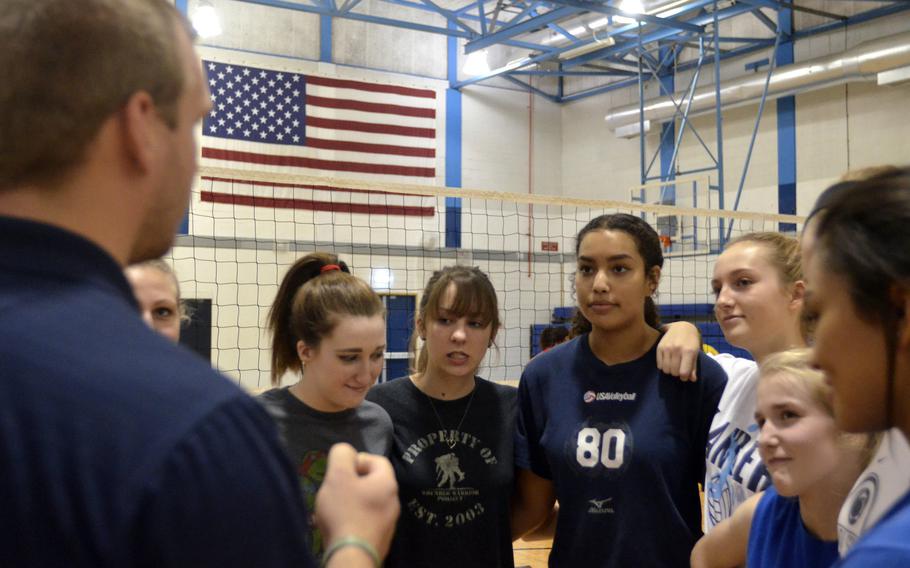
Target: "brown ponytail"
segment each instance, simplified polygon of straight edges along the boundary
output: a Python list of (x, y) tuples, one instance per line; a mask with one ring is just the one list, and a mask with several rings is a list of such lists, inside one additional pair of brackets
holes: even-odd
[(317, 347), (323, 338), (331, 334), (338, 322), (338, 316), (358, 316), (369, 317), (385, 314), (381, 299), (366, 282), (350, 274), (349, 267), (334, 254), (319, 252), (313, 252), (303, 257), (290, 267), (280, 286), (268, 316), (268, 328), (272, 336), (271, 381), (274, 386), (280, 384), (281, 378), (288, 370), (301, 372), (302, 368), (297, 352), (297, 342), (302, 341), (311, 347)]

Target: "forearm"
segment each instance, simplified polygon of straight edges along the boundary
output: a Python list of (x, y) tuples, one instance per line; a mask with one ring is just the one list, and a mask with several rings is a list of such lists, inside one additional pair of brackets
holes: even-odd
[(370, 554), (363, 549), (351, 546), (347, 546), (335, 552), (324, 566), (327, 568), (378, 568)]
[(513, 540), (519, 538), (537, 528), (546, 520), (555, 503), (555, 491), (551, 481), (540, 477), (527, 470), (519, 469), (516, 478), (516, 488), (512, 498), (511, 515), (512, 534)]

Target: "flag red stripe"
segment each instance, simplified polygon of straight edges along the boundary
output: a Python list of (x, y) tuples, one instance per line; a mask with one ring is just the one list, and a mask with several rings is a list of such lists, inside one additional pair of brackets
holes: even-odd
[(315, 96), (307, 94), (306, 99), (306, 105), (327, 108), (354, 110), (368, 112), (399, 115), (434, 119), (436, 115), (435, 109), (411, 107), (400, 105), (367, 102), (352, 100), (331, 98)]
[(322, 149), (348, 151), (381, 154), (435, 158), (435, 148), (422, 148), (383, 144), (377, 144), (347, 141), (322, 139), (307, 137), (305, 146)]
[(326, 128), (333, 128), (339, 130), (355, 131), (362, 132), (397, 135), (425, 138), (435, 138), (436, 133), (434, 128), (422, 128), (362, 122), (356, 121), (332, 119), (312, 116), (306, 118), (306, 126)]
[(358, 81), (338, 79), (324, 77), (306, 76), (306, 82), (310, 84), (328, 87), (353, 89), (374, 92), (378, 92), (425, 98), (435, 99), (436, 95), (435, 91), (397, 86), (371, 83)]
[(306, 185), (282, 183), (264, 182), (208, 176), (201, 176), (202, 180), (228, 183), (235, 184), (245, 184), (254, 185), (262, 187), (268, 187), (318, 190), (365, 194), (388, 195), (411, 197), (427, 197), (417, 194), (412, 194), (374, 190), (343, 188), (321, 185)]
[(436, 213), (433, 207), (404, 206), (363, 204), (336, 203), (321, 201), (286, 198), (274, 198), (240, 195), (233, 195), (206, 191), (202, 191), (200, 200), (207, 202), (258, 207), (263, 207), (349, 213), (414, 216), (432, 216)]
[(416, 177), (435, 177), (435, 168), (430, 168), (406, 166), (327, 160), (296, 156), (282, 156), (209, 148), (203, 147), (202, 152), (202, 158), (233, 161), (263, 165), (284, 166), (339, 171), (409, 176)]

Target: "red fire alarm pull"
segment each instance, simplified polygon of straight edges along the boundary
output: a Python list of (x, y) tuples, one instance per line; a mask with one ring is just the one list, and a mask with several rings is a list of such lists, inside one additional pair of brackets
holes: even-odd
[(548, 252), (558, 252), (558, 242), (554, 241), (541, 241), (541, 250)]

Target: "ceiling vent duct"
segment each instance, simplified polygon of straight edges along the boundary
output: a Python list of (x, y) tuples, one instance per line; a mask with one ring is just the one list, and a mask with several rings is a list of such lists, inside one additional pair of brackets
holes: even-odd
[[(879, 74), (910, 65), (910, 31), (863, 43), (842, 53), (782, 67), (773, 71), (768, 88), (768, 97), (774, 98), (852, 81), (875, 81)], [(759, 101), (767, 78), (763, 73), (722, 82), (720, 93), (722, 108)], [(668, 96), (644, 103), (644, 119), (656, 123), (666, 122), (674, 118), (676, 107)], [(615, 108), (605, 116), (608, 127), (614, 130), (621, 127), (639, 123), (640, 104), (631, 104)], [(712, 85), (697, 89), (691, 102), (690, 115), (715, 110), (715, 89)], [(677, 93), (677, 104), (682, 95)]]

